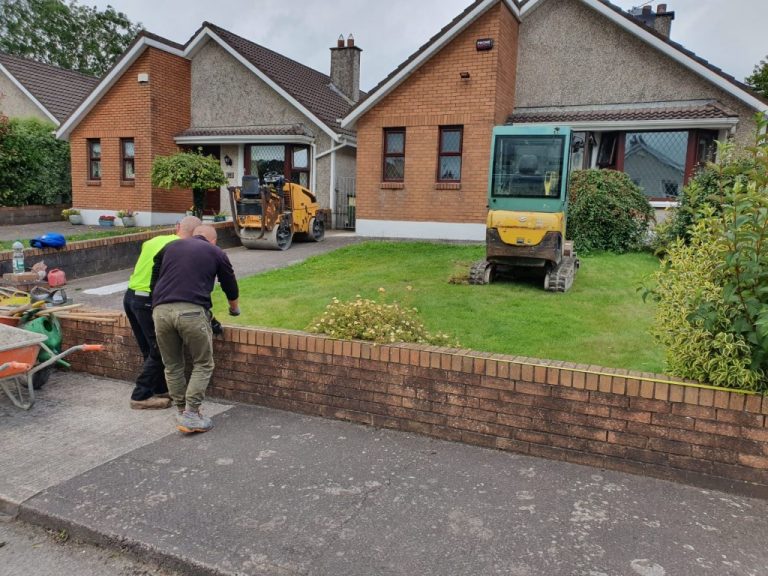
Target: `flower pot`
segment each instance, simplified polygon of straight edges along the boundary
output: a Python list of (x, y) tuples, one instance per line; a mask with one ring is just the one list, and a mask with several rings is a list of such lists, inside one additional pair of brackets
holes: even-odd
[(126, 216), (121, 219), (124, 227), (134, 227), (136, 226), (136, 222), (135, 217), (130, 217)]
[(83, 223), (82, 215), (78, 214), (76, 215), (69, 215), (68, 218), (69, 222), (73, 225), (82, 225)]
[(110, 220), (99, 220), (99, 226), (104, 227), (113, 227), (114, 225), (114, 221)]
[(226, 217), (224, 216), (214, 216), (213, 221), (216, 222), (221, 222), (225, 221)]

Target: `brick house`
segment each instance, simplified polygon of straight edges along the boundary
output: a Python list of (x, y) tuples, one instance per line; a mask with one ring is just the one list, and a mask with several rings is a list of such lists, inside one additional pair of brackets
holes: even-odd
[(98, 83), (99, 79), (74, 71), (61, 69), (55, 66), (0, 52), (0, 113), (10, 118), (32, 117), (52, 122), (57, 128), (65, 120), (88, 95)]
[(57, 132), (58, 137), (71, 141), (73, 205), (81, 210), (85, 223), (95, 223), (101, 214), (129, 208), (138, 211), (138, 225), (163, 224), (175, 221), (193, 203), (190, 190), (164, 190), (151, 187), (151, 165), (155, 156), (172, 154), (180, 149), (199, 149), (218, 158), (229, 183), (220, 190), (209, 191), (206, 212), (229, 211), (228, 186), (240, 185), (245, 174), (276, 172), (314, 191), (322, 208), (334, 209), (338, 182), (355, 177), (355, 130), (341, 128), (339, 121), (360, 97), (359, 82), (360, 49), (342, 38), (331, 50), (331, 75), (326, 75), (207, 22), (182, 46), (148, 32), (141, 32), (111, 70)]
[(741, 83), (668, 38), (674, 14), (664, 4), (626, 12), (605, 0), (477, 0), (377, 85), (342, 121), (342, 127), (357, 129), (357, 234), (364, 236), (481, 240), (485, 238), (486, 198), (492, 126), (501, 124), (570, 126), (575, 131), (571, 168), (611, 168), (627, 172), (644, 190), (655, 208), (670, 207), (699, 162), (713, 157), (715, 140), (731, 137), (741, 144), (749, 142), (755, 130), (754, 114), (768, 110), (768, 102)]

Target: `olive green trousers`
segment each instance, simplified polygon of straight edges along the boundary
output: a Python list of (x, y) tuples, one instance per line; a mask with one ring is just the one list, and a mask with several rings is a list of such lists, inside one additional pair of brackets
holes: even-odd
[[(169, 303), (159, 305), (154, 308), (153, 313), (158, 348), (162, 357), (167, 386), (174, 405), (178, 409), (186, 409), (192, 411), (197, 411), (202, 402), (214, 368), (211, 324), (209, 311), (198, 305), (189, 303)], [(188, 384), (185, 377), (185, 349), (192, 361), (192, 370)]]

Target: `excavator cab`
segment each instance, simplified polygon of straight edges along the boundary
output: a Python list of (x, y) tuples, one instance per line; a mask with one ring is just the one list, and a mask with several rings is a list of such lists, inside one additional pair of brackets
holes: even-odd
[(545, 290), (564, 292), (570, 288), (579, 264), (570, 242), (565, 241), (566, 219), (568, 195), (568, 165), (570, 154), (571, 130), (564, 127), (531, 127), (497, 126), (493, 131), (488, 191), (488, 212), (486, 230), (486, 259), (473, 265), (470, 274), (470, 282), (474, 284), (489, 284), (497, 275), (514, 277), (524, 272), (539, 272), (543, 278)]

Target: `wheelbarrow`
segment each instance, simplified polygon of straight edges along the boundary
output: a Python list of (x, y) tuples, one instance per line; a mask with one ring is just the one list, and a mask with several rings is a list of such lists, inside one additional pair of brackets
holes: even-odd
[[(72, 353), (80, 351), (101, 351), (104, 347), (100, 345), (91, 345), (85, 344), (74, 346), (57, 354), (45, 345), (46, 335), (0, 324), (0, 385), (13, 404), (22, 409), (29, 410), (35, 402), (34, 375)], [(35, 364), (40, 347), (49, 354), (49, 360)]]

